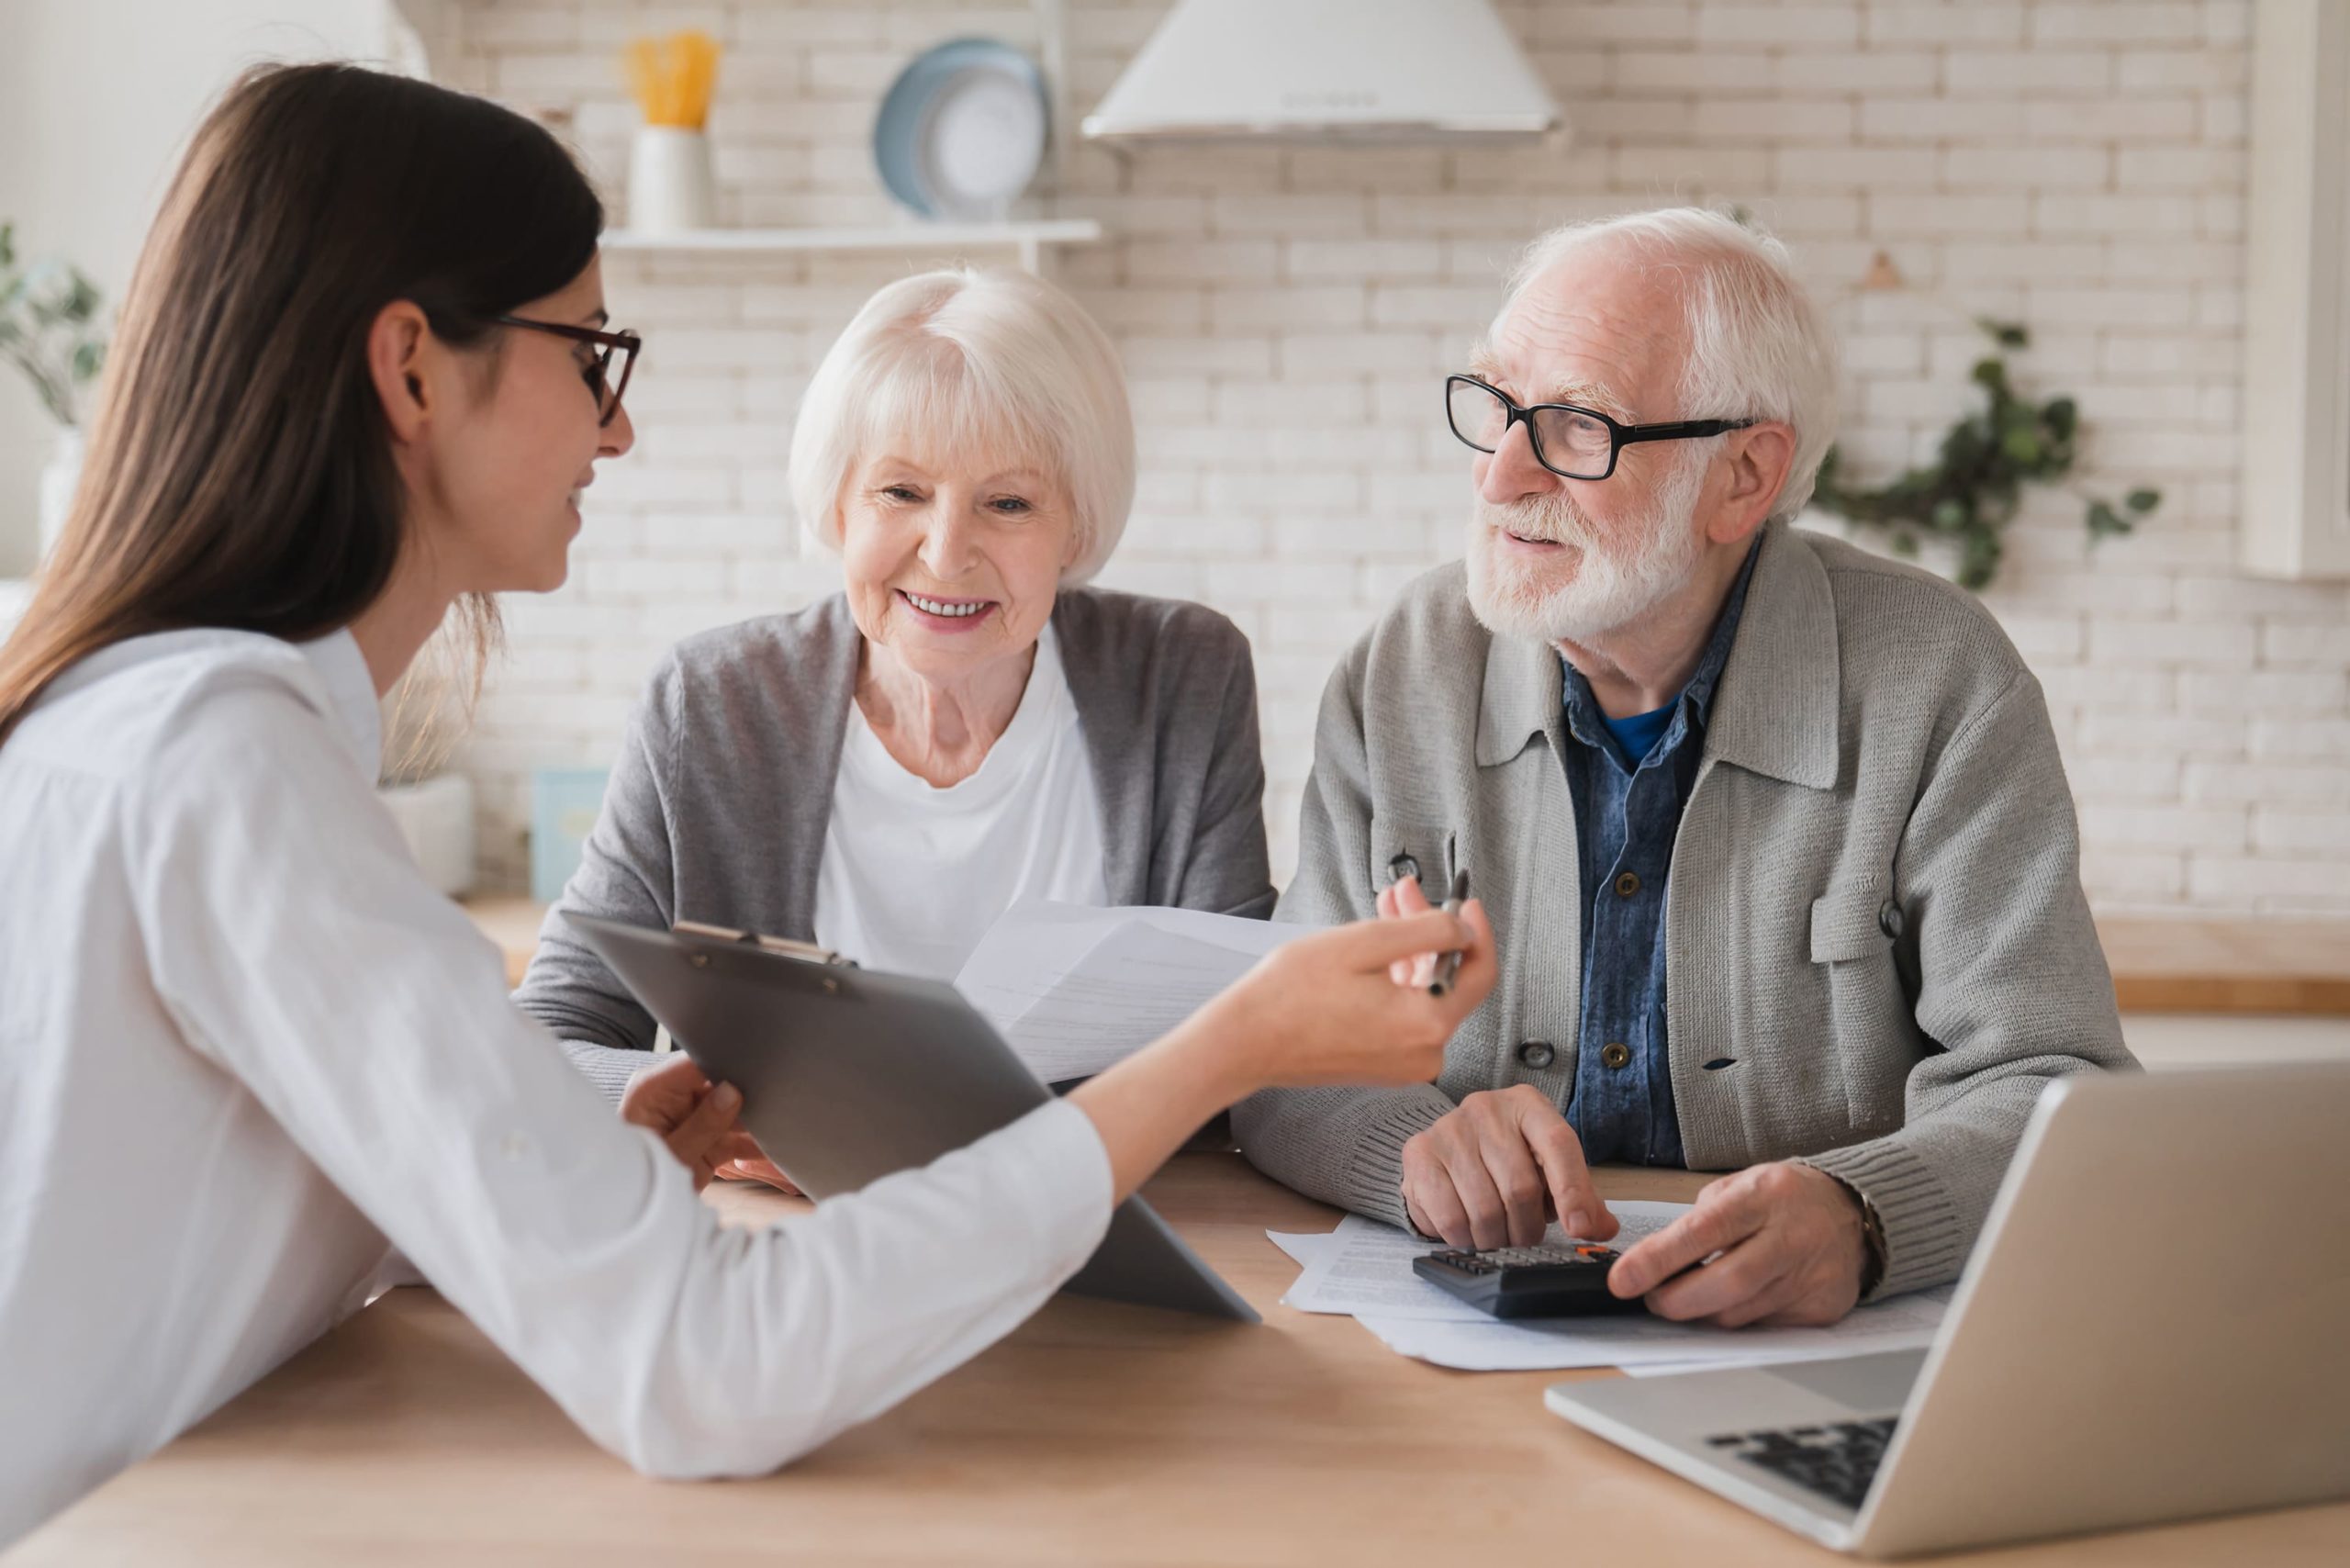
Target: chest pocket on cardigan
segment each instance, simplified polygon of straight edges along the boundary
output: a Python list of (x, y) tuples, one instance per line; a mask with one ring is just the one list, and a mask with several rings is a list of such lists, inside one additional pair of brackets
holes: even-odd
[(1449, 878), (1459, 851), (1453, 829), (1374, 814), (1371, 823), (1369, 884), (1374, 897), (1402, 877), (1416, 879), (1431, 904), (1441, 903), (1449, 891)]
[(1845, 1085), (1850, 1120), (1856, 1131), (1888, 1132), (1902, 1123), (1907, 1078), (1918, 1057), (1915, 1015), (1901, 981), (1894, 952), (1904, 917), (1885, 884), (1871, 881), (1841, 883), (1812, 902), (1810, 913), (1810, 958), (1826, 969), (1828, 1027)]

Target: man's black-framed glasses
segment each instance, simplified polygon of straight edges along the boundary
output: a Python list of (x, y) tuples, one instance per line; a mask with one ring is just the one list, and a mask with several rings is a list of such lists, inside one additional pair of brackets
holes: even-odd
[[(544, 332), (597, 346), (599, 351), (583, 369), (584, 379), (597, 398), (600, 424), (608, 427), (618, 413), (642, 339), (634, 332), (602, 330), (564, 323), (549, 322), (503, 314), (493, 319), (497, 323)], [(612, 371), (615, 355), (618, 359), (617, 375)]]
[(1448, 418), (1455, 437), (1472, 449), (1490, 454), (1497, 450), (1515, 423), (1526, 423), (1534, 456), (1546, 469), (1563, 477), (1595, 481), (1612, 476), (1622, 447), (1636, 442), (1707, 438), (1756, 424), (1754, 420), (1711, 420), (1626, 425), (1598, 411), (1568, 403), (1518, 406), (1499, 390), (1474, 376), (1455, 374), (1446, 378)]

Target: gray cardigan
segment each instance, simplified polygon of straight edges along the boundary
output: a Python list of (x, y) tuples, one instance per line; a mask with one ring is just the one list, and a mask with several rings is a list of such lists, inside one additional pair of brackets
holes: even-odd
[[(1927, 573), (1774, 523), (1763, 541), (1670, 866), (1667, 892), (1669, 1067), (1689, 1168), (1718, 1170), (1796, 1156), (1843, 1179), (1875, 1207), (1886, 1234), (1886, 1293), (1953, 1279), (1972, 1246), (2039, 1090), (2059, 1073), (2127, 1065), (2111, 981), (2078, 878), (2076, 815), (2039, 686), (1996, 622), (1973, 598)], [(1317, 924), (1370, 916), (1393, 856), (1409, 854), (1435, 899), (1450, 853), (1488, 904), (1505, 965), (1495, 992), (1455, 1036), (1436, 1084), (1407, 1089), (1270, 1092), (1235, 1107), (1234, 1131), (1255, 1164), (1302, 1192), (1401, 1225), (1400, 1148), (1471, 1092), (1528, 1082), (1563, 1106), (1576, 1078), (1581, 912), (1575, 818), (1563, 769), (1562, 666), (1550, 647), (1491, 635), (1472, 616), (1458, 563), (1421, 577), (1353, 648), (1326, 690), (1301, 822), (1301, 865), (1277, 918)]]
[[(836, 595), (796, 612), (756, 619), (688, 638), (660, 666), (634, 711), (579, 867), (542, 927), (539, 947), (514, 1001), (562, 1038), (580, 1069), (615, 1097), (655, 1039), (655, 1022), (564, 922), (569, 912), (664, 928), (681, 919), (811, 941), (819, 868), (862, 643), (844, 596)], [(1114, 903), (1183, 907), (1262, 919), (1274, 906), (1260, 801), (1264, 783), (1252, 663), (1248, 639), (1226, 618), (1198, 605), (1081, 588), (1060, 592), (1052, 615), (1102, 812), (1107, 889)]]

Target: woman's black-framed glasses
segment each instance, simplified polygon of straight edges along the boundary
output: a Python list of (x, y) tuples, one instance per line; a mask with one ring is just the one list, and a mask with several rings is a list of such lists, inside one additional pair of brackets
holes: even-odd
[[(598, 400), (600, 425), (608, 426), (618, 413), (642, 339), (634, 332), (600, 330), (565, 323), (548, 322), (509, 315), (494, 317), (496, 323), (535, 330), (598, 346), (600, 351), (583, 370), (584, 378)], [(617, 375), (612, 373), (612, 362), (617, 354), (619, 361)]]
[(1707, 420), (1632, 425), (1623, 424), (1596, 410), (1568, 404), (1517, 405), (1500, 391), (1474, 376), (1455, 374), (1447, 377), (1447, 405), (1450, 429), (1460, 442), (1477, 451), (1491, 454), (1498, 449), (1513, 424), (1527, 424), (1534, 455), (1546, 469), (1563, 477), (1595, 481), (1612, 476), (1622, 447), (1636, 442), (1707, 438), (1756, 424), (1755, 420)]

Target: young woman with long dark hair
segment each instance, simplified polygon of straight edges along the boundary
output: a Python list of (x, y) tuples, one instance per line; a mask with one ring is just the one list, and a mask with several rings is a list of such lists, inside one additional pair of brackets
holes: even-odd
[[(583, 487), (633, 440), (621, 396), (635, 340), (609, 330), (598, 260), (600, 205), (565, 151), (537, 126), (486, 102), (393, 76), (332, 65), (264, 69), (240, 83), (197, 132), (135, 274), (73, 513), (26, 617), (0, 654), (0, 1544), (194, 1422), (368, 1298), (395, 1247), (602, 1443), (645, 1470), (685, 1476), (765, 1471), (887, 1407), (1017, 1325), (1085, 1260), (1118, 1201), (1214, 1111), (1263, 1086), (1425, 1081), (1494, 976), (1491, 934), (1477, 912), (1345, 928), (1292, 943), (1168, 1036), (1061, 1100), (965, 1149), (763, 1233), (724, 1236), (694, 1194), (739, 1101), (679, 1060), (627, 1126), (509, 1002), (498, 958), (458, 909), (432, 892), (375, 796), (380, 698), (453, 612), (482, 641), (495, 633), (488, 593), (559, 585)], [(1458, 945), (1471, 953), (1449, 999), (1392, 982), (1391, 960)]]

